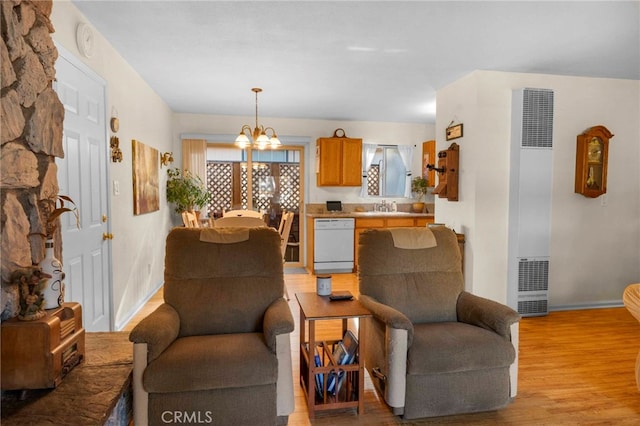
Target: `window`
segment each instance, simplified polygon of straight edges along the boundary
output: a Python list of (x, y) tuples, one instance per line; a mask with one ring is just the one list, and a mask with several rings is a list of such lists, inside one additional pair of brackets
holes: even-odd
[(367, 195), (372, 196), (399, 197), (403, 197), (405, 193), (405, 186), (407, 171), (397, 146), (378, 145), (375, 149), (375, 153), (367, 172)]

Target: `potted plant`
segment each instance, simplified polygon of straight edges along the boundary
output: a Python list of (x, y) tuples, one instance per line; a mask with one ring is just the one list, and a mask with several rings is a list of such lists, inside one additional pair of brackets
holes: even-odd
[(425, 204), (422, 200), (424, 196), (427, 192), (428, 186), (428, 182), (426, 178), (422, 176), (418, 176), (413, 178), (411, 184), (411, 189), (417, 201), (412, 204), (412, 208), (413, 212), (418, 213), (422, 213), (424, 210)]
[(194, 175), (187, 170), (183, 170), (174, 168), (167, 171), (169, 177), (167, 183), (167, 187), (166, 191), (167, 201), (176, 205), (175, 210), (178, 214), (187, 211), (198, 211), (208, 204), (211, 200), (211, 195), (208, 191), (203, 181), (196, 175)]

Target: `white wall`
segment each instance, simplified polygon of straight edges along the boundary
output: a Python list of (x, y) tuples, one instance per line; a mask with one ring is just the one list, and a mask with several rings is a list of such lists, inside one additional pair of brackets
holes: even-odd
[(79, 23), (88, 21), (73, 4), (65, 0), (54, 0), (51, 18), (55, 31), (52, 35), (54, 40), (79, 58), (94, 71), (107, 81), (107, 114), (115, 107), (120, 123), (118, 135), (124, 159), (121, 163), (109, 163), (108, 173), (111, 191), (113, 181), (119, 181), (120, 195), (110, 197), (110, 229), (114, 237), (112, 241), (112, 292), (115, 329), (120, 329), (144, 301), (162, 284), (163, 276), (165, 237), (171, 225), (164, 190), (166, 183), (166, 173), (160, 173), (160, 211), (133, 216), (132, 160), (131, 140), (136, 139), (162, 152), (172, 150), (172, 112), (164, 102), (97, 31), (95, 31), (95, 55), (89, 59), (85, 58), (78, 52), (75, 40), (75, 31)]
[[(317, 187), (315, 171), (315, 142), (318, 137), (331, 137), (336, 129), (343, 128), (347, 137), (363, 138), (363, 143), (406, 145), (415, 145), (413, 159), (412, 172), (414, 176), (421, 172), (421, 164), (422, 142), (433, 139), (435, 134), (435, 126), (431, 124), (414, 124), (404, 123), (340, 121), (272, 118), (259, 116), (259, 124), (275, 128), (280, 139), (286, 140), (290, 139), (306, 141), (305, 154), (306, 175), (305, 184), (307, 191), (305, 195), (305, 203), (323, 203), (328, 200), (338, 199), (347, 203), (374, 202), (370, 199), (360, 198), (360, 187)], [(250, 124), (253, 128), (255, 121), (255, 116), (240, 117), (236, 116), (220, 116), (189, 114), (174, 114), (174, 154), (178, 154), (176, 161), (180, 164), (179, 156), (181, 152), (181, 134), (202, 135), (228, 135), (229, 140), (234, 140), (243, 124)], [(397, 198), (397, 202), (410, 202), (404, 198)], [(252, 108), (248, 103), (247, 108)]]
[[(619, 304), (625, 286), (640, 280), (640, 81), (477, 71), (437, 91), (438, 112), (436, 126), (437, 149), (442, 150), (450, 144), (444, 140), (445, 129), (451, 120), (464, 123), (464, 137), (455, 141), (460, 145), (460, 202), (452, 202), (436, 199), (436, 220), (452, 225), (466, 234), (466, 287), (473, 292), (506, 303), (507, 286), (507, 247), (509, 162), (512, 90), (526, 87), (554, 89), (554, 128), (551, 256), (549, 286), (550, 309), (559, 309)], [(607, 204), (602, 206), (602, 198), (590, 199), (574, 193), (576, 136), (588, 128), (602, 124), (616, 135), (610, 141)]]

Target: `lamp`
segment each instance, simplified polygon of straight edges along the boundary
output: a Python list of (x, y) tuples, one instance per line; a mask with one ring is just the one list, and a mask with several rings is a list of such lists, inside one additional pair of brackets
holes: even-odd
[[(255, 107), (256, 111), (255, 116), (255, 127), (253, 131), (249, 125), (243, 125), (239, 134), (235, 141), (235, 142), (242, 150), (250, 146), (257, 147), (258, 149), (263, 150), (269, 145), (273, 149), (281, 145), (281, 143), (277, 137), (275, 130), (271, 127), (264, 127), (258, 124), (258, 94), (263, 90), (260, 88), (254, 88), (250, 89), (255, 93)], [(267, 131), (271, 131), (272, 135), (271, 137), (267, 136)], [(248, 131), (248, 137), (245, 131)]]
[(160, 155), (160, 161), (161, 165), (167, 166), (174, 161), (173, 154), (170, 152), (165, 152)]

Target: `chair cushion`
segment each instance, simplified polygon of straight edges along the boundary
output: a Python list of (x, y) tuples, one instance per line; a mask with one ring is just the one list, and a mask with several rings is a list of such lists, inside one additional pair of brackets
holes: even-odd
[(409, 349), (408, 357), (407, 374), (414, 375), (457, 372), (510, 366), (515, 358), (515, 350), (512, 344), (504, 338), (493, 332), (480, 327), (458, 322), (445, 322), (441, 323), (414, 324), (414, 336), (412, 345)]
[(228, 388), (233, 387), (243, 387), (276, 383), (277, 375), (277, 359), (275, 354), (268, 349), (262, 333), (242, 333), (236, 334), (193, 336), (178, 338), (156, 359), (146, 367), (143, 377), (143, 384), (146, 391), (164, 393)]

